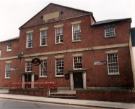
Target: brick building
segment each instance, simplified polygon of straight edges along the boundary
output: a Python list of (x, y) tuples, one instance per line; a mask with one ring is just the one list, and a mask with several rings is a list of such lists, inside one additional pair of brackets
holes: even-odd
[[(51, 3), (33, 17), (23, 25), (19, 28), (20, 32), (19, 37), (12, 39), (0, 42), (0, 87), (11, 87), (13, 82), (14, 83), (20, 82), (23, 88), (25, 88), (26, 82), (29, 82), (31, 88), (34, 88), (36, 83), (51, 81), (56, 83), (57, 87), (60, 87), (72, 89), (81, 88), (85, 89), (91, 87), (133, 87), (133, 75), (131, 66), (130, 51), (129, 46), (130, 28), (131, 20), (130, 18), (122, 19), (117, 19), (107, 20), (96, 22), (92, 13), (93, 12), (89, 12), (55, 4)], [(39, 65), (33, 65), (34, 61), (39, 62)]]

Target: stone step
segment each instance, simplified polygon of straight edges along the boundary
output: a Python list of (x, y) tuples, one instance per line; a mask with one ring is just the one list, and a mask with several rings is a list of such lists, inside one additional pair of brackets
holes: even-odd
[(71, 99), (76, 98), (76, 91), (68, 90), (57, 90), (56, 92), (52, 92), (50, 93), (50, 97), (57, 98), (73, 98)]

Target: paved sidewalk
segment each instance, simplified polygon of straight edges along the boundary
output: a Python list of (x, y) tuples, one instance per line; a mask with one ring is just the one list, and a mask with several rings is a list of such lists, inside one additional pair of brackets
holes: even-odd
[(120, 109), (118, 108), (123, 109), (135, 109), (135, 104), (133, 103), (127, 103), (111, 102), (100, 101), (88, 100), (83, 100), (71, 99), (67, 99), (53, 98), (41, 97), (31, 96), (21, 95), (5, 94), (0, 94), (0, 98), (8, 99), (23, 100), (28, 101), (39, 102), (52, 103), (63, 104), (74, 105), (81, 106), (85, 106), (89, 107), (91, 106), (98, 107), (102, 107), (115, 108)]

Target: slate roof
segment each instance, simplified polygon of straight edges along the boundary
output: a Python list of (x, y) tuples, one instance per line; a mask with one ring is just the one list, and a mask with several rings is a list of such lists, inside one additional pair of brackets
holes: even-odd
[(135, 48), (135, 27), (131, 29), (131, 36), (132, 46), (134, 46)]
[(105, 24), (114, 23), (123, 21), (127, 20), (131, 20), (131, 18), (125, 18), (121, 19), (110, 19), (106, 20), (98, 21), (91, 25), (93, 26), (97, 26)]

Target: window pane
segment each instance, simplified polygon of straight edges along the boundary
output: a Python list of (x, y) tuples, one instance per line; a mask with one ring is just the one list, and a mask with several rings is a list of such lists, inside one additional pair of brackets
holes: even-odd
[(56, 28), (55, 31), (55, 37), (56, 43), (62, 43), (63, 41), (63, 27), (59, 27), (61, 28)]
[(64, 60), (62, 59), (56, 59), (56, 75), (64, 75)]
[(108, 59), (107, 63), (108, 69), (108, 74), (119, 74), (118, 60), (118, 54), (116, 53), (112, 53), (107, 55), (107, 61)]
[(81, 40), (81, 37), (80, 32), (81, 34), (80, 24), (74, 24), (73, 27), (73, 40)]
[(80, 56), (76, 57), (74, 57), (74, 67), (75, 69), (79, 69), (82, 68), (82, 57)]

